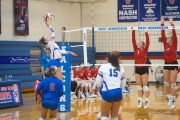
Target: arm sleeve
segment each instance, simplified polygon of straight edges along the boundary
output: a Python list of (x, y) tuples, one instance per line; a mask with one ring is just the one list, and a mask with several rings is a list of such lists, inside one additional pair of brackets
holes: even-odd
[(51, 35), (50, 39), (53, 40), (55, 39), (55, 32), (52, 26), (49, 26), (49, 30), (50, 28)]
[(132, 40), (134, 51), (137, 49), (136, 41), (135, 36), (135, 30), (132, 30)]
[[(162, 29), (161, 32), (162, 41), (164, 45), (166, 44), (166, 40), (165, 31), (166, 30)], [(161, 26), (164, 26), (164, 24), (161, 24)]]
[(67, 54), (68, 51), (63, 50), (59, 50), (61, 54)]
[(96, 89), (97, 86), (101, 86), (101, 85), (103, 81), (102, 77), (103, 79), (103, 77), (101, 73), (102, 72), (98, 72), (98, 74), (94, 83), (92, 89)]
[(146, 39), (146, 43), (145, 50), (147, 53), (149, 46), (150, 42), (149, 41), (149, 36), (148, 32), (145, 32)]
[(36, 93), (39, 95), (41, 91), (43, 88), (43, 79), (40, 84), (37, 88)]
[[(176, 51), (177, 49), (177, 39), (176, 30), (174, 29), (172, 29), (173, 40), (173, 44), (174, 44)], [(173, 25), (175, 24), (171, 25), (171, 26), (175, 26)]]

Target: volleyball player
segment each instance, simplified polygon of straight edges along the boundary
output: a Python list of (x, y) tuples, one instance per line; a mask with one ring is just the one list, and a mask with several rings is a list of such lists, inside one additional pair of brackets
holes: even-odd
[[(60, 98), (63, 94), (63, 84), (61, 80), (58, 78), (54, 76), (56, 75), (58, 71), (56, 66), (51, 66), (48, 71), (48, 73), (50, 76), (51, 77), (44, 78), (38, 87), (36, 92), (38, 97), (38, 101), (42, 101), (41, 116), (39, 120), (45, 120), (47, 115), (48, 110), (50, 109), (50, 120), (56, 120), (57, 111), (58, 109), (58, 105)], [(43, 90), (43, 95), (41, 99), (40, 95), (40, 91)]]
[[(175, 96), (171, 93), (176, 86), (176, 81), (178, 73), (178, 69), (177, 55), (177, 38), (175, 28), (174, 30), (173, 18), (169, 18), (169, 22), (172, 27), (173, 25), (172, 34), (170, 36), (166, 36), (165, 34), (165, 30), (162, 29), (161, 31), (162, 39), (164, 46), (164, 57), (165, 65), (163, 71), (164, 82), (166, 90), (168, 102), (168, 105), (170, 105), (170, 108), (174, 108), (175, 106)], [(164, 26), (164, 17), (161, 17), (161, 26)], [(166, 66), (166, 64), (173, 65), (177, 65), (177, 66)]]
[[(149, 89), (147, 85), (148, 81), (147, 76), (147, 67), (145, 66), (138, 66), (136, 65), (135, 68), (135, 77), (137, 86), (138, 94), (138, 107), (139, 109), (142, 105), (142, 90), (144, 91), (145, 95), (145, 103), (144, 107), (145, 109), (148, 108), (149, 104), (149, 99), (148, 101), (149, 93)], [(135, 30), (132, 30), (132, 41), (134, 50), (134, 54), (135, 64), (139, 64), (143, 64), (146, 65), (146, 57), (149, 46), (149, 36), (146, 28), (145, 32), (146, 40), (146, 46), (145, 43), (142, 41), (141, 41), (136, 44)], [(143, 88), (142, 86), (143, 84)]]
[(39, 40), (39, 44), (42, 45), (44, 45), (48, 47), (49, 49), (50, 47), (51, 54), (50, 52), (51, 63), (50, 61), (50, 66), (54, 66), (53, 65), (58, 67), (58, 73), (56, 74), (59, 79), (63, 80), (62, 73), (60, 66), (60, 61), (62, 58), (62, 54), (70, 54), (74, 56), (78, 56), (75, 53), (63, 50), (60, 50), (58, 45), (56, 44), (54, 40), (55, 38), (55, 33), (53, 28), (49, 24), (45, 18), (44, 16), (44, 21), (47, 26), (47, 28), (48, 26), (51, 32), (51, 36), (50, 38), (46, 36), (44, 36)]
[(120, 56), (118, 51), (111, 51), (113, 52), (109, 52), (107, 56), (108, 62), (100, 67), (98, 71), (98, 74), (94, 83), (91, 93), (93, 93), (95, 90), (97, 86), (102, 84), (102, 90), (101, 88), (102, 93), (101, 108), (101, 120), (108, 120), (109, 114), (111, 110), (111, 120), (118, 120), (118, 113), (120, 106), (122, 98), (122, 90), (120, 87), (121, 82), (120, 81), (121, 77), (123, 73), (122, 74), (121, 68), (119, 64), (119, 58)]

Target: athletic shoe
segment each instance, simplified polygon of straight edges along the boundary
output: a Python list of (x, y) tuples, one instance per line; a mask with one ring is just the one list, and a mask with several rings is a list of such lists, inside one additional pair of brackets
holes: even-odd
[(101, 94), (99, 93), (96, 94), (98, 95), (96, 96), (101, 97)]
[(167, 97), (168, 105), (169, 107), (171, 105), (172, 101), (171, 97)]
[(171, 104), (170, 108), (173, 109), (175, 108), (175, 100), (173, 99), (171, 103)]
[(74, 99), (77, 99), (77, 96), (75, 94), (73, 95)]
[(97, 95), (93, 94), (91, 96), (92, 98), (99, 97)]
[(81, 98), (85, 98), (84, 93), (81, 93)]
[(146, 100), (144, 105), (144, 109), (148, 108), (149, 106), (149, 102), (150, 101)]
[(129, 87), (129, 91), (132, 92), (134, 91)]
[(142, 106), (142, 100), (138, 100), (138, 108), (141, 108)]
[(124, 89), (123, 90), (122, 89), (123, 93), (128, 93), (128, 91)]

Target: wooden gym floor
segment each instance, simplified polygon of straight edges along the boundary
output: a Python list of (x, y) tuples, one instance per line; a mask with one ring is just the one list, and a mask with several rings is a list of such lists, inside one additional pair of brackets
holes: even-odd
[[(180, 120), (180, 98), (177, 98), (176, 105), (176, 109), (170, 109), (167, 104), (164, 86), (160, 86), (150, 85), (150, 92), (151, 94), (149, 99), (150, 101), (150, 106), (146, 111), (143, 107), (139, 109), (137, 109), (137, 96), (136, 85), (132, 85), (131, 88), (135, 91), (129, 94), (125, 94), (122, 103), (122, 119), (125, 120)], [(35, 100), (35, 93), (30, 92), (32, 93), (23, 93), (23, 95), (24, 105), (19, 107), (0, 109), (0, 120), (39, 120), (40, 114), (40, 106), (37, 106)], [(100, 98), (87, 98), (85, 99), (77, 99), (72, 101), (71, 108), (71, 112), (69, 113), (58, 113), (58, 117), (57, 115), (58, 120), (93, 120), (100, 109)]]

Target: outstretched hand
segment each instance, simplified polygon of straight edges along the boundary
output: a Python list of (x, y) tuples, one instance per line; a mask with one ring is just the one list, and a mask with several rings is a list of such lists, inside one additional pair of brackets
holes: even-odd
[(46, 19), (46, 16), (43, 16), (44, 20), (44, 21), (48, 28), (50, 26)]
[(162, 16), (161, 19), (161, 24), (165, 24), (164, 23), (165, 19), (164, 21), (164, 16)]
[(172, 26), (173, 22), (173, 17), (170, 17), (169, 20), (169, 22)]
[(73, 56), (77, 56), (75, 53), (71, 52), (72, 57)]

